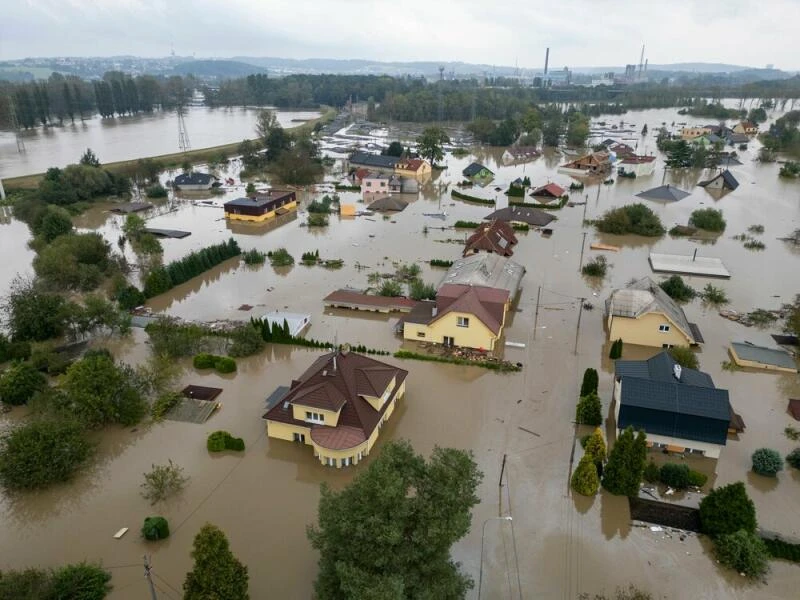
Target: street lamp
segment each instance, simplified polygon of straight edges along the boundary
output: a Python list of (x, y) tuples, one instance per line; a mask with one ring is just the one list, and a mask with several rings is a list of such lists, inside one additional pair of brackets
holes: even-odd
[(502, 517), (491, 517), (486, 519), (483, 523), (482, 529), (481, 550), (479, 573), (479, 581), (478, 600), (480, 600), (481, 595), (482, 581), (482, 576), (484, 557), (484, 548), (485, 530), (486, 526), (489, 521), (494, 521), (498, 520), (503, 521), (513, 521), (512, 516), (504, 516)]

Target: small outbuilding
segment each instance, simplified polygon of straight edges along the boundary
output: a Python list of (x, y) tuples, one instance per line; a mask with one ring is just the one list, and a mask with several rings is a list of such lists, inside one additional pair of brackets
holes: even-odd
[(793, 373), (797, 373), (798, 369), (797, 364), (793, 357), (787, 352), (783, 350), (775, 348), (770, 348), (753, 344), (749, 342), (733, 342), (730, 346), (729, 351), (733, 360), (738, 366), (752, 368), (774, 371)]
[(714, 177), (708, 180), (699, 182), (698, 185), (707, 189), (707, 190), (728, 191), (734, 191), (740, 184), (729, 170), (725, 169)]
[(657, 187), (652, 188), (636, 194), (637, 197), (662, 202), (672, 202), (681, 200), (690, 195), (690, 193), (669, 184), (665, 184)]
[(217, 179), (215, 176), (205, 173), (199, 172), (193, 172), (180, 174), (173, 181), (174, 187), (182, 191), (204, 191), (210, 189)]
[(531, 196), (544, 198), (555, 199), (559, 198), (565, 194), (565, 189), (554, 183), (549, 183), (535, 189), (531, 192)]
[(388, 196), (376, 200), (368, 205), (369, 210), (376, 211), (391, 211), (398, 212), (403, 210), (408, 206), (408, 202), (394, 196)]
[(547, 225), (555, 219), (554, 216), (540, 209), (528, 207), (512, 205), (495, 211), (486, 216), (484, 220), (496, 220), (514, 224), (516, 223), (533, 227), (542, 227)]

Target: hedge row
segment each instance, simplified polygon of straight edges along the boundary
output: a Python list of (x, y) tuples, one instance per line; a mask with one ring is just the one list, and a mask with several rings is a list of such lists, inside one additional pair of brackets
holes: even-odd
[(456, 190), (452, 190), (451, 193), (452, 198), (481, 204), (489, 206), (494, 206), (496, 201), (487, 199), (480, 198), (466, 194), (460, 192)]
[(565, 195), (560, 198), (557, 202), (551, 203), (536, 203), (520, 202), (510, 201), (510, 205), (521, 207), (542, 209), (551, 210), (555, 210), (563, 208), (568, 203), (568, 197)]
[(782, 559), (796, 562), (800, 562), (800, 544), (794, 544), (778, 539), (764, 539), (763, 540), (771, 557), (777, 559)]
[(145, 279), (144, 292), (145, 297), (150, 298), (158, 295), (207, 271), (228, 259), (241, 254), (238, 243), (231, 237), (227, 242), (213, 245), (191, 253), (179, 260), (171, 262), (167, 265), (153, 269)]
[[(313, 348), (334, 349), (334, 344), (300, 337), (291, 335), (288, 323), (285, 318), (283, 324), (275, 322), (270, 325), (269, 321), (262, 319), (251, 318), (251, 324), (258, 331), (266, 342), (271, 343), (309, 347)], [(369, 348), (363, 345), (350, 346), (352, 351), (365, 354), (382, 355), (389, 355), (388, 351), (380, 350)]]
[(452, 266), (453, 262), (454, 261), (439, 259), (430, 259), (429, 263), (431, 267), (439, 267), (448, 268)]
[(218, 373), (225, 374), (234, 372), (238, 369), (234, 358), (214, 355), (206, 353), (200, 353), (195, 356), (193, 360), (193, 366), (198, 369), (215, 369)]
[(497, 363), (485, 361), (475, 361), (458, 358), (451, 358), (427, 354), (421, 354), (403, 350), (393, 353), (395, 358), (445, 363), (469, 366), (477, 366), (492, 370), (503, 372), (517, 372), (521, 370), (521, 367), (507, 362)]

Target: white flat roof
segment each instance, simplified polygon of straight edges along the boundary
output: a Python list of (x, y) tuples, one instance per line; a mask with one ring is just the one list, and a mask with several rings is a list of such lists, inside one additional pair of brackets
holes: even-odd
[(292, 336), (296, 336), (311, 323), (311, 317), (307, 314), (293, 313), (278, 311), (271, 311), (260, 316), (271, 325), (274, 323), (283, 324), (284, 320), (288, 323)]
[(649, 260), (651, 267), (654, 272), (674, 273), (680, 274), (726, 278), (730, 278), (731, 274), (719, 258), (669, 254), (650, 253)]

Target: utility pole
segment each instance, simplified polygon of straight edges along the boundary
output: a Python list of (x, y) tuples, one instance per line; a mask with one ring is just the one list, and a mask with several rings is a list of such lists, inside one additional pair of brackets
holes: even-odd
[(584, 253), (585, 245), (585, 241), (587, 234), (588, 233), (584, 231), (582, 234), (583, 237), (579, 263), (579, 272), (581, 272), (582, 268), (582, 264)]
[(580, 302), (578, 319), (576, 329), (575, 343), (574, 350), (574, 354), (577, 355), (578, 341), (582, 314), (584, 302), (585, 302), (586, 298), (581, 297), (579, 300)]
[(538, 321), (539, 307), (541, 291), (541, 284), (538, 289), (537, 296), (535, 312), (535, 318), (533, 334), (533, 338), (535, 341), (536, 336)]
[(151, 577), (151, 573), (152, 565), (150, 564), (148, 556), (144, 554), (143, 558), (144, 562), (144, 575), (148, 582), (151, 594), (152, 600), (158, 600), (154, 584)]

